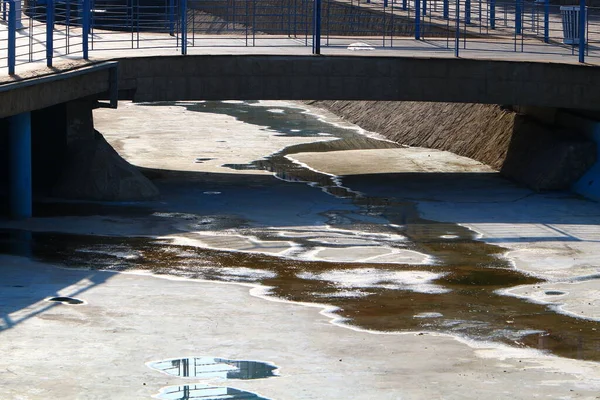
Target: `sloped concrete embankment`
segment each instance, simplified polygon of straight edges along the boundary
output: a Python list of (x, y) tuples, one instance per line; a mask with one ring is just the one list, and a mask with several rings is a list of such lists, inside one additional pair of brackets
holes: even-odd
[(310, 104), (327, 109), (367, 130), (379, 133), (389, 139), (404, 145), (444, 150), (482, 162), (501, 172), (503, 176), (536, 190), (568, 189), (589, 170), (596, 161), (596, 145), (576, 129), (567, 129), (556, 124), (558, 110), (531, 110), (521, 109), (516, 111), (511, 108), (494, 105), (441, 103), (364, 101), (317, 101)]

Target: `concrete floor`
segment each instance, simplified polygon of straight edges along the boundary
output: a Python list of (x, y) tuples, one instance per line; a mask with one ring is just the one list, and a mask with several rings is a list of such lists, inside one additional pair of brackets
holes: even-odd
[[(180, 357), (205, 356), (264, 361), (280, 366), (278, 377), (247, 381), (210, 381), (217, 386), (228, 386), (259, 394), (270, 399), (527, 399), (535, 398), (590, 399), (600, 398), (600, 363), (554, 357), (538, 351), (423, 332), (381, 334), (347, 327), (326, 306), (288, 303), (266, 295), (265, 289), (250, 285), (207, 282), (144, 274), (62, 269), (21, 257), (2, 255), (0, 269), (0, 399), (148, 399), (165, 386), (199, 383), (196, 379), (173, 378), (147, 368), (147, 362)], [(187, 127), (199, 127), (183, 141), (175, 140), (182, 132), (168, 128), (181, 126), (182, 116), (143, 106), (123, 106), (118, 110), (96, 110), (96, 126), (130, 161), (142, 165), (156, 165), (168, 169), (185, 169), (212, 174), (226, 183), (241, 172), (226, 171), (219, 165), (232, 161), (248, 161), (291, 145), (289, 139), (222, 116), (216, 119), (207, 114), (181, 112), (188, 121)], [(528, 238), (526, 231), (548, 226), (548, 217), (557, 223), (583, 214), (588, 222), (574, 226), (569, 235), (600, 233), (597, 204), (560, 196), (537, 196), (494, 178), (478, 187), (434, 186), (424, 193), (421, 186), (404, 187), (404, 195), (417, 201), (423, 215), (461, 223), (482, 232), (482, 239), (501, 242), (512, 250), (532, 253), (563, 249), (542, 241), (505, 239)], [(333, 207), (353, 209), (354, 205), (299, 183), (279, 183), (279, 194), (288, 193), (280, 207), (265, 207), (273, 193), (258, 186), (247, 193), (245, 202), (243, 192), (230, 192), (225, 203), (216, 196), (207, 196), (199, 203), (197, 193), (167, 193), (161, 200), (165, 210), (202, 214), (234, 213), (261, 227), (280, 220), (282, 226), (326, 229), (321, 212)], [(35, 218), (29, 221), (2, 224), (7, 227), (46, 231), (62, 231), (116, 235), (157, 235), (187, 239), (191, 224), (184, 218), (172, 218), (161, 225), (150, 219), (108, 216)], [(544, 274), (558, 285), (572, 285), (568, 280), (598, 268), (596, 245), (591, 239), (568, 245), (581, 246), (577, 258), (585, 261), (587, 267), (555, 259), (555, 268), (542, 268), (547, 258), (526, 258), (509, 253), (518, 268), (526, 269), (526, 261), (535, 266), (529, 270)], [(336, 164), (349, 169), (347, 177), (360, 172), (363, 165), (374, 166), (373, 157), (398, 157), (403, 149), (293, 155), (316, 170), (336, 172)], [(437, 170), (485, 171), (483, 167), (458, 157), (428, 151), (421, 154), (434, 155)], [(74, 296), (87, 302), (82, 305), (55, 304), (44, 300), (55, 295)], [(128, 130), (140, 116), (149, 121), (156, 112), (163, 120), (141, 127), (147, 136)], [(412, 171), (423, 171), (416, 152), (394, 166), (398, 171), (412, 165)], [(194, 159), (210, 153), (214, 163), (194, 163)], [(199, 178), (198, 193), (211, 189)], [(586, 290), (597, 291), (597, 280), (588, 283)], [(344, 125), (328, 113), (321, 117)], [(597, 307), (588, 308), (590, 318), (596, 316)], [(522, 287), (513, 293), (526, 295)], [(286, 103), (271, 103), (280, 109)], [(293, 138), (300, 144), (307, 138)], [(263, 173), (259, 177), (276, 181)], [(566, 278), (558, 281), (558, 271)]]

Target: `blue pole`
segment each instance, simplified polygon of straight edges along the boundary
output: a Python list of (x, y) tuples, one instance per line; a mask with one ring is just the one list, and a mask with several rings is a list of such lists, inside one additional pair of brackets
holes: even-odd
[(460, 34), (460, 0), (456, 0), (456, 18), (455, 39), (455, 57), (459, 57)]
[(516, 0), (515, 7), (515, 34), (517, 35), (521, 34), (521, 25), (522, 25), (521, 21), (522, 17), (521, 0)]
[(449, 0), (443, 0), (443, 18), (445, 19), (449, 19)]
[(175, 7), (174, 0), (169, 0), (169, 6), (168, 4), (169, 10), (168, 12), (169, 16), (169, 32), (171, 36), (174, 36), (175, 32)]
[(14, 0), (8, 2), (9, 7), (8, 16), (8, 65), (9, 75), (15, 75), (16, 53), (16, 13)]
[(409, 0), (402, 0), (402, 10), (407, 10), (408, 4), (407, 5), (408, 1)]
[(465, 22), (466, 24), (470, 24), (471, 22), (471, 0), (465, 0)]
[(420, 40), (420, 20), (421, 16), (420, 15), (420, 1), (422, 0), (415, 0), (415, 38), (416, 40)]
[(490, 14), (490, 29), (495, 29), (495, 28), (496, 22), (495, 24), (496, 16), (496, 0), (490, 0), (489, 4)]
[(387, 7), (388, 7), (388, 0), (384, 0), (384, 6), (383, 4), (384, 8)]
[(9, 117), (9, 130), (10, 152), (9, 156), (10, 174), (10, 217), (16, 219), (24, 219), (32, 216), (32, 191), (31, 134), (31, 114), (26, 112)]
[(585, 0), (580, 0), (580, 5), (578, 25), (579, 31), (579, 62), (584, 64), (585, 60), (585, 50), (586, 38), (585, 31), (587, 18), (586, 13), (586, 7)]
[(545, 43), (549, 43), (549, 20), (550, 4), (550, 0), (545, 0), (544, 9), (544, 41)]
[(47, 66), (50, 67), (52, 66), (53, 50), (53, 39), (54, 17), (54, 0), (47, 0), (46, 7), (46, 14), (47, 12), (46, 21), (46, 56)]
[(427, 13), (427, 0), (422, 0), (422, 14), (424, 17)]
[(321, 42), (321, 0), (314, 0), (313, 21), (313, 54), (317, 55), (321, 54), (320, 50)]
[(91, 5), (90, 0), (83, 0), (82, 21), (82, 35), (83, 59), (89, 59), (89, 37), (91, 22)]
[(181, 12), (181, 51), (182, 55), (187, 55), (187, 0), (180, 0)]

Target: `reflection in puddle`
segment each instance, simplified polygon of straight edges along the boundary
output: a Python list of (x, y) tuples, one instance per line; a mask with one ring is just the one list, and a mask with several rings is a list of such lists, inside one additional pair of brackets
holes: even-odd
[(221, 399), (236, 400), (270, 400), (256, 394), (232, 388), (211, 386), (200, 384), (191, 385), (171, 386), (161, 389), (159, 394), (154, 397), (165, 400), (217, 400)]
[(148, 363), (149, 367), (167, 374), (180, 377), (189, 377), (205, 379), (217, 378), (226, 379), (239, 379), (243, 380), (252, 379), (260, 379), (275, 376), (274, 372), (278, 367), (267, 363), (254, 361), (234, 360), (209, 357), (189, 357), (191, 358), (172, 359)]

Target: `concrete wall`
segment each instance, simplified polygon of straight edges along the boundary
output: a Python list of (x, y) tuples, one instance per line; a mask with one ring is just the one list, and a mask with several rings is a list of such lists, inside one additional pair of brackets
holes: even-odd
[(185, 56), (124, 58), (119, 60), (119, 86), (122, 98), (136, 101), (252, 99), (312, 100), (380, 100), (446, 102), (523, 105), (549, 107), (600, 110), (600, 68), (586, 65), (461, 59), (457, 58), (427, 58), (352, 56), (200, 55)]

